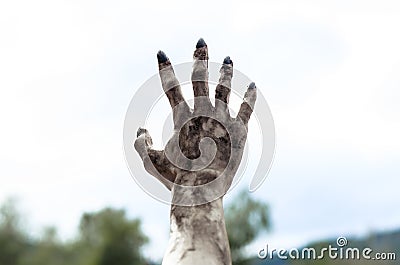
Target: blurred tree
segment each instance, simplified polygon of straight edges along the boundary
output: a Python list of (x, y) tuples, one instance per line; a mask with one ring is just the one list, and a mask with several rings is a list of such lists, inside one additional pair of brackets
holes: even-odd
[(20, 226), (20, 217), (16, 209), (16, 200), (10, 199), (4, 203), (0, 209), (0, 265), (11, 265), (18, 264), (19, 261), (29, 247), (29, 243), (27, 235), (23, 231)]
[(81, 259), (79, 264), (86, 265), (120, 265), (145, 264), (144, 259), (141, 254), (140, 249), (148, 240), (146, 236), (142, 233), (140, 226), (140, 219), (129, 220), (126, 218), (125, 211), (107, 208), (97, 213), (86, 213), (82, 216), (80, 224), (80, 238), (75, 247), (81, 251)]
[(146, 264), (142, 256), (140, 249), (148, 240), (146, 236), (142, 233), (140, 225), (140, 220), (136, 219), (131, 220), (127, 218), (124, 211), (107, 208), (96, 213), (85, 213), (82, 217), (80, 223), (80, 233), (78, 237), (75, 241), (68, 243), (60, 242), (57, 238), (57, 233), (54, 227), (46, 228), (40, 239), (29, 238), (20, 226), (20, 216), (15, 206), (15, 200), (7, 200), (0, 209), (0, 265), (116, 265), (137, 265)]
[(261, 231), (266, 231), (270, 229), (269, 209), (267, 204), (251, 198), (247, 191), (242, 191), (233, 201), (233, 202), (226, 207), (225, 214), (226, 226), (232, 254), (232, 260), (234, 265), (241, 265), (250, 264), (250, 261), (247, 260), (243, 252), (244, 247), (255, 240)]
[(44, 230), (43, 234), (39, 240), (35, 240), (31, 246), (26, 252), (20, 260), (19, 265), (68, 265), (73, 264), (74, 258), (76, 254), (71, 250), (70, 244), (64, 244), (57, 239), (57, 230), (53, 227), (48, 227)]

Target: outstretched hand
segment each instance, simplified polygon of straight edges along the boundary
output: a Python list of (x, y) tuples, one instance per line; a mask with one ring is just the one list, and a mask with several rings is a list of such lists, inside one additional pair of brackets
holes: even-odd
[(197, 186), (207, 184), (220, 177), (222, 178), (222, 192), (221, 196), (229, 189), (242, 157), (247, 136), (247, 125), (253, 110), (256, 99), (256, 87), (254, 83), (249, 84), (239, 111), (236, 117), (231, 117), (228, 105), (233, 73), (233, 63), (229, 56), (225, 58), (221, 67), (219, 83), (216, 87), (215, 96), (215, 106), (210, 102), (208, 83), (208, 49), (204, 40), (200, 39), (197, 43), (194, 53), (194, 63), (191, 77), (194, 95), (194, 110), (189, 107), (182, 94), (180, 85), (175, 75), (170, 61), (163, 51), (159, 51), (157, 55), (160, 76), (163, 89), (170, 103), (173, 113), (174, 133), (163, 150), (152, 150), (152, 139), (147, 129), (139, 128), (134, 146), (143, 161), (146, 171), (157, 178), (170, 190), (176, 185), (185, 186)]

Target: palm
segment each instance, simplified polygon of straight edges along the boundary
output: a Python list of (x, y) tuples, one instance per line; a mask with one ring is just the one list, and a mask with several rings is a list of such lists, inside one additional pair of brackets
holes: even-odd
[(182, 95), (179, 83), (175, 76), (173, 69), (169, 60), (162, 51), (157, 54), (162, 85), (173, 109), (174, 133), (163, 151), (151, 149), (152, 142), (149, 133), (144, 129), (139, 129), (135, 147), (143, 160), (146, 170), (151, 174), (156, 177), (170, 189), (176, 184), (187, 186), (196, 186), (205, 184), (223, 175), (226, 179), (224, 186), (229, 187), (240, 163), (247, 135), (247, 126), (256, 98), (256, 91), (254, 83), (250, 84), (236, 118), (230, 116), (228, 105), (233, 69), (233, 64), (229, 57), (225, 58), (224, 62), (221, 68), (221, 76), (215, 92), (215, 107), (211, 104), (208, 91), (208, 55), (207, 46), (201, 38), (194, 53), (195, 60), (192, 75), (192, 82), (194, 94), (194, 110), (190, 109)]

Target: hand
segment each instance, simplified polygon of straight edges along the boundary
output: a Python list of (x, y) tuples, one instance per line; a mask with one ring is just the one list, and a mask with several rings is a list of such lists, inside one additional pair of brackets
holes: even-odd
[(220, 71), (221, 75), (215, 93), (215, 106), (213, 106), (209, 98), (208, 79), (208, 51), (207, 46), (203, 39), (199, 39), (194, 54), (194, 64), (192, 74), (192, 83), (194, 94), (194, 110), (191, 109), (183, 97), (179, 83), (175, 75), (170, 61), (163, 51), (159, 51), (157, 55), (160, 76), (163, 89), (169, 101), (173, 111), (174, 133), (163, 150), (152, 150), (152, 140), (147, 129), (139, 128), (134, 146), (142, 159), (146, 170), (158, 179), (170, 190), (174, 188), (175, 194), (179, 188), (186, 193), (185, 188), (215, 183), (206, 193), (222, 196), (229, 188), (240, 163), (242, 156), (247, 136), (247, 125), (253, 110), (256, 99), (256, 87), (253, 82), (249, 86), (236, 118), (230, 116), (228, 104), (231, 87), (231, 83), (233, 72), (233, 64), (229, 56), (225, 58)]

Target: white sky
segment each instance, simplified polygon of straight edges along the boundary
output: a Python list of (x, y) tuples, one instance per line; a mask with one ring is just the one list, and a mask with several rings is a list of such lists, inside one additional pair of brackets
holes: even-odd
[[(204, 37), (209, 47), (211, 60), (220, 61), (227, 55), (231, 56), (237, 69), (253, 78), (270, 104), (276, 124), (277, 147), (275, 160), (267, 182), (253, 195), (270, 203), (274, 225), (273, 234), (261, 236), (255, 248), (268, 241), (276, 246), (298, 244), (325, 236), (358, 235), (371, 231), (400, 227), (398, 185), (400, 154), (400, 48), (400, 5), (398, 1), (220, 1), (190, 2), (186, 1), (1, 1), (0, 10), (0, 202), (11, 196), (17, 196), (27, 217), (27, 225), (37, 234), (44, 225), (56, 224), (64, 239), (73, 236), (82, 211), (98, 210), (108, 205), (127, 208), (129, 216), (142, 218), (145, 231), (152, 239), (145, 253), (155, 259), (162, 257), (168, 235), (169, 207), (150, 198), (132, 181), (125, 164), (122, 149), (122, 128), (125, 111), (136, 89), (157, 70), (155, 53), (162, 48), (175, 64), (190, 61), (197, 38)], [(251, 177), (245, 177), (241, 186), (247, 186)]]

